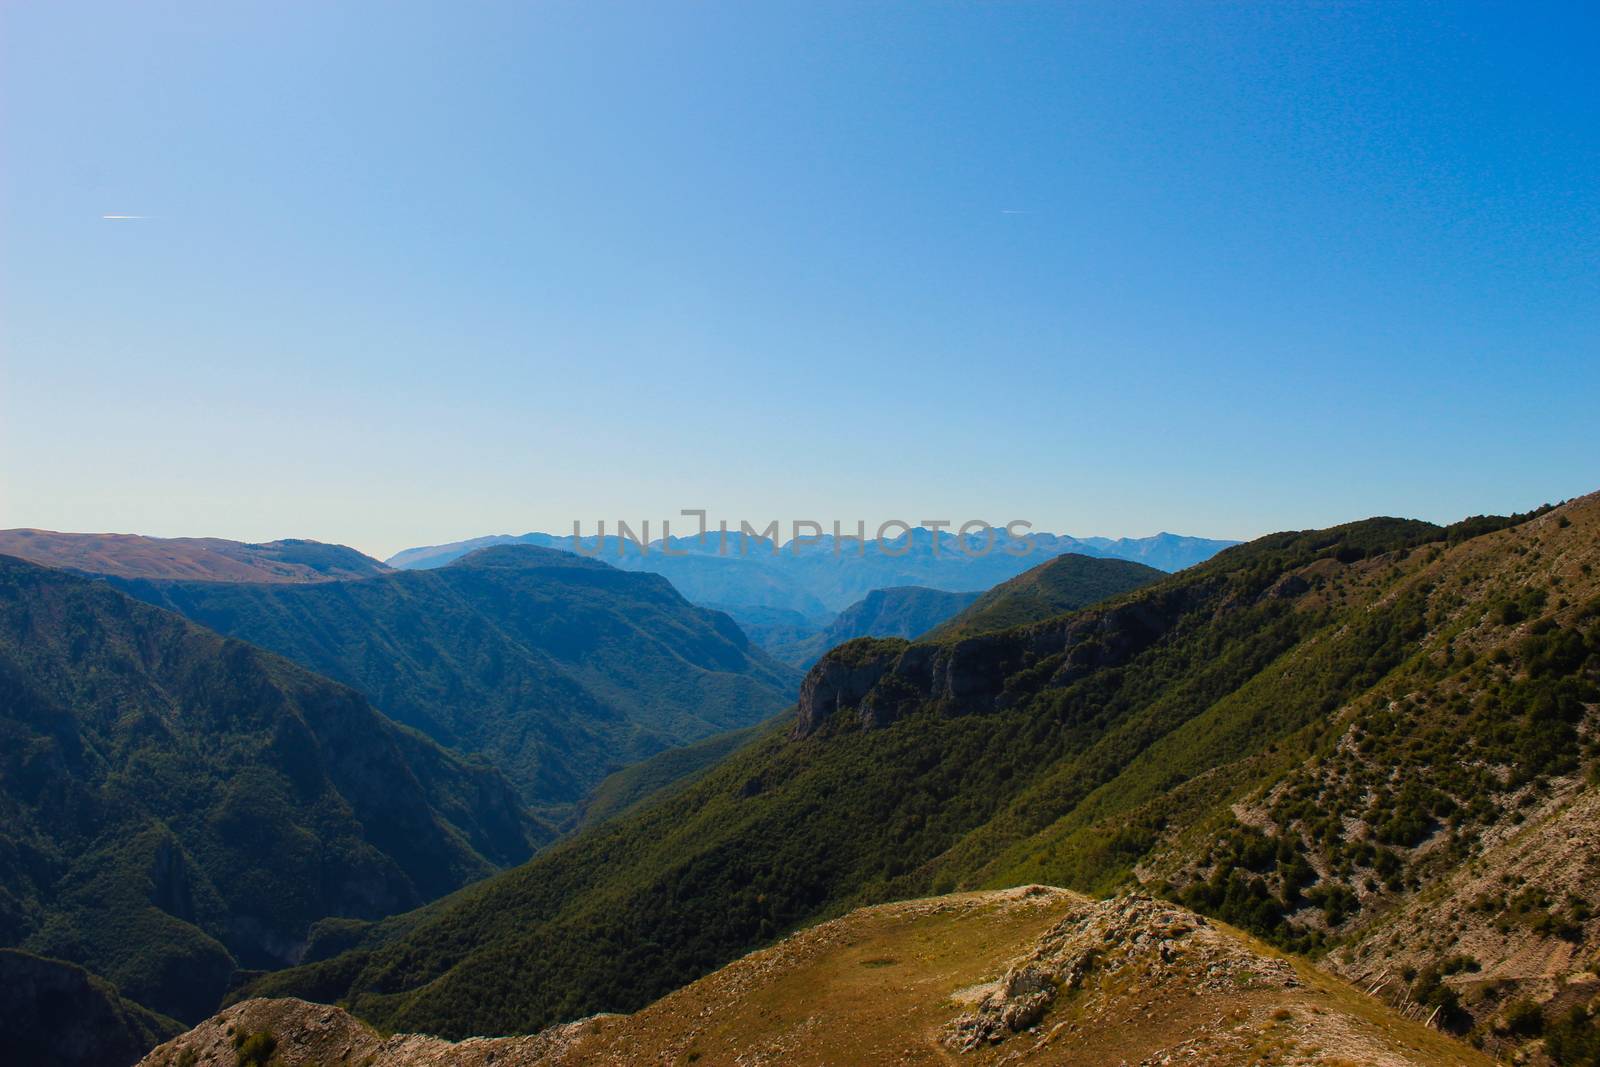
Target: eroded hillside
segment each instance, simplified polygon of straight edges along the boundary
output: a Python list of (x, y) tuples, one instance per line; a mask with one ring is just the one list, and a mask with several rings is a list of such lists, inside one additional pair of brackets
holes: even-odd
[(1600, 720), (1600, 512), (1592, 498), (1500, 533), (1323, 579), (1323, 595), (1369, 602), (1366, 611), (1400, 615), (1415, 636), (1412, 653), (1377, 685), (1286, 746), (1284, 752), (1304, 757), (1158, 847), (1141, 872), (1147, 880), (1170, 883), (1183, 900), (1250, 925), (1288, 946), (1330, 953), (1328, 965), (1376, 987), (1382, 996), (1501, 1051), (1510, 1051), (1596, 996), (1600, 838), (1594, 833), (1596, 728)]

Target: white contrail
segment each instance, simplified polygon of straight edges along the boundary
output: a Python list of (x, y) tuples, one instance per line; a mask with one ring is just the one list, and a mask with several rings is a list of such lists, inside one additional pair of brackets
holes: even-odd
[(104, 214), (100, 217), (104, 220), (141, 220), (154, 218), (153, 216), (126, 214)]

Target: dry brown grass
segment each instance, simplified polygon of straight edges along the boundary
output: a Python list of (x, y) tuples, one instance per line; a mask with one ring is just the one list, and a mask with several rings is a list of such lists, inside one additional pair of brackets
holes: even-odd
[[(1362, 1067), (1485, 1066), (1490, 1062), (1473, 1050), (1407, 1019), (1312, 966), (1287, 958), (1225, 926), (1196, 920), (1188, 964), (1125, 926), (1118, 940), (1079, 988), (1062, 991), (1038, 1024), (968, 1053), (955, 1052), (941, 1041), (950, 1023), (982, 998), (1014, 963), (1041, 948), (1103, 935), (1090, 919), (1121, 903), (1095, 904), (1071, 892), (1038, 888), (963, 894), (867, 908), (805, 931), (733, 963), (630, 1016), (599, 1016), (533, 1037), (451, 1043), (409, 1035), (385, 1040), (335, 1009), (292, 1001), (248, 1001), (152, 1054), (143, 1067), (170, 1066), (185, 1047), (198, 1049), (197, 1067), (232, 1067), (225, 1025), (275, 1031), (282, 1067), (301, 1067), (333, 1052), (354, 1063), (366, 1057), (393, 1067), (573, 1067), (595, 1065), (673, 1064), (808, 1067), (859, 1065), (1041, 1064), (1098, 1067), (1105, 1064), (1198, 1065), (1321, 1065), (1342, 1062)], [(1179, 959), (1168, 968), (1151, 961)]]

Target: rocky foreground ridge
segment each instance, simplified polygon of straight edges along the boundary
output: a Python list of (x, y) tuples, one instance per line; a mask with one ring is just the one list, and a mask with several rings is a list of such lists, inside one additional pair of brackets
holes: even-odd
[(384, 1037), (340, 1008), (290, 999), (256, 999), (237, 1004), (148, 1054), (140, 1067), (236, 1067), (243, 1062), (299, 1067), (342, 1065), (547, 1067), (650, 1063), (745, 1064), (1245, 1064), (1487, 1065), (1488, 1059), (1306, 964), (1291, 962), (1232, 930), (1180, 907), (1137, 895), (1095, 902), (1064, 890), (1032, 885), (1014, 890), (959, 894), (860, 909), (751, 954), (629, 1016), (599, 1015), (529, 1036), (448, 1041), (410, 1033)]

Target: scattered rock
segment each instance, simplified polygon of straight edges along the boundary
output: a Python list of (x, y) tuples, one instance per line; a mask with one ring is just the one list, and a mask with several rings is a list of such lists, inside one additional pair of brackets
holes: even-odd
[(1231, 993), (1239, 990), (1290, 989), (1300, 985), (1293, 968), (1287, 961), (1252, 954), (1236, 939), (1215, 931), (1204, 919), (1180, 907), (1137, 894), (1085, 904), (1061, 919), (1025, 958), (1013, 964), (991, 991), (947, 1026), (941, 1040), (952, 1050), (969, 1051), (1006, 1040), (1006, 1036), (1037, 1026), (1060, 995), (1080, 989), (1095, 974), (1128, 976), (1150, 992), (1181, 988), (1186, 993)]

